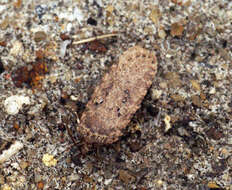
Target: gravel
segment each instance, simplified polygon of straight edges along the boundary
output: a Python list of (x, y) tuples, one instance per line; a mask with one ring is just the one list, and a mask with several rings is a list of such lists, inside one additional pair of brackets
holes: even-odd
[[(60, 189), (64, 190), (79, 189), (138, 189), (142, 190), (155, 189), (173, 190), (178, 189), (232, 189), (232, 128), (232, 52), (232, 2), (227, 0), (209, 0), (205, 1), (189, 0), (162, 0), (126, 1), (98, 0), (76, 1), (14, 0), (1, 0), (0, 5), (0, 158), (17, 142), (22, 146), (0, 165), (0, 189), (8, 190), (35, 189)], [(88, 153), (83, 154), (83, 142), (76, 130), (81, 115), (97, 84), (113, 64), (117, 64), (119, 56), (127, 49), (135, 44), (155, 52), (158, 62), (158, 70), (152, 84), (139, 109), (125, 130), (123, 135), (116, 143), (105, 146), (94, 146)], [(118, 34), (85, 43), (81, 41), (106, 34)]]

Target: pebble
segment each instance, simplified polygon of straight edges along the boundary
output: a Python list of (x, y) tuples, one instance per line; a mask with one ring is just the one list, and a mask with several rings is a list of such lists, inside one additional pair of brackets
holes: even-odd
[(198, 95), (194, 95), (190, 98), (192, 99), (192, 103), (196, 106), (198, 107), (202, 107), (202, 103), (200, 97)]
[(25, 161), (21, 161), (23, 162), (20, 162), (20, 167), (23, 171), (24, 170), (29, 166), (29, 163)]
[(219, 187), (215, 181), (211, 181), (209, 182), (208, 182), (207, 186), (209, 187), (207, 188), (214, 189), (220, 189), (220, 185)]
[(165, 30), (161, 29), (159, 29), (158, 34), (161, 39), (165, 39), (166, 35), (166, 34)]
[(154, 7), (151, 12), (150, 14), (150, 18), (153, 22), (154, 24), (158, 25), (160, 17), (161, 17), (161, 14), (159, 9), (158, 6), (154, 6)]
[(14, 95), (9, 97), (5, 100), (4, 105), (6, 112), (10, 115), (14, 115), (18, 114), (19, 110), (22, 109), (23, 104), (29, 105), (30, 103), (30, 98), (26, 96), (18, 95)]
[(35, 11), (37, 15), (39, 18), (40, 20), (45, 13), (46, 13), (46, 9), (47, 9), (46, 5), (38, 5), (35, 7)]
[(2, 190), (12, 190), (11, 186), (7, 185), (9, 184), (4, 184), (1, 189)]
[(81, 10), (82, 9), (80, 9), (77, 7), (75, 7), (73, 16), (75, 20), (76, 19), (77, 20), (80, 25), (81, 25), (85, 17), (84, 16)]
[(211, 127), (210, 129), (206, 131), (206, 135), (210, 138), (214, 139), (215, 140), (219, 140), (224, 136), (223, 133), (224, 132), (218, 131), (220, 130), (215, 127)]
[(44, 154), (42, 160), (45, 165), (49, 167), (52, 166), (56, 166), (57, 162), (57, 161), (54, 157), (53, 155), (48, 154)]
[(201, 90), (201, 88), (199, 84), (196, 80), (192, 80), (190, 81), (194, 90), (199, 91)]
[(91, 17), (87, 19), (87, 24), (95, 26), (97, 26), (97, 21)]
[(167, 83), (165, 82), (160, 82), (159, 86), (161, 87), (159, 88), (165, 89), (169, 88), (168, 87)]
[(35, 173), (34, 177), (34, 181), (37, 183), (42, 180), (42, 176), (39, 174)]
[(124, 170), (120, 170), (119, 173), (119, 179), (125, 183), (127, 184), (135, 182), (136, 178), (130, 174), (129, 173), (128, 171)]
[(43, 41), (46, 40), (47, 36), (45, 32), (43, 31), (37, 31), (36, 33), (35, 31), (34, 37), (34, 41), (37, 42)]
[(155, 100), (159, 99), (163, 92), (162, 90), (152, 89), (152, 93), (151, 96), (153, 100)]
[(60, 46), (60, 57), (63, 58), (64, 57), (66, 53), (67, 47), (71, 42), (71, 40), (66, 40), (62, 42)]
[(80, 176), (77, 174), (70, 174), (72, 175), (68, 176), (68, 180), (71, 181), (76, 181), (80, 179)]
[(44, 188), (44, 184), (43, 181), (39, 181), (37, 184), (37, 188), (39, 189), (43, 189)]
[(0, 24), (0, 29), (5, 30), (6, 30), (9, 25), (9, 21), (10, 23), (9, 18), (5, 18)]
[(183, 25), (177, 22), (178, 23), (173, 23), (171, 26), (171, 34), (174, 38), (174, 36), (178, 36), (178, 37), (182, 36), (184, 29)]
[(112, 181), (112, 179), (106, 179), (104, 182), (105, 185), (109, 185)]
[(176, 88), (181, 86), (182, 84), (182, 82), (178, 73), (176, 72), (167, 72), (165, 75), (165, 79), (168, 80), (168, 86), (172, 88)]
[(24, 52), (23, 44), (19, 41), (15, 41), (14, 43), (13, 41), (12, 48), (10, 50), (10, 55), (17, 57), (15, 56), (21, 56)]
[(3, 175), (0, 175), (0, 186), (4, 184), (5, 184), (5, 179)]
[(168, 115), (166, 115), (164, 119), (165, 125), (165, 132), (166, 132), (172, 128), (171, 123), (170, 125), (171, 117)]
[(171, 98), (176, 102), (184, 102), (185, 98), (182, 96), (178, 94), (175, 94), (171, 95)]

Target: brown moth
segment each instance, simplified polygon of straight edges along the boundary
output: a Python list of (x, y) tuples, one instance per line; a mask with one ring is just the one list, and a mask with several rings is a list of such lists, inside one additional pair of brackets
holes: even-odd
[(92, 144), (110, 144), (118, 140), (118, 138), (122, 135), (122, 131), (129, 123), (133, 115), (139, 107), (148, 89), (151, 85), (157, 70), (157, 62), (155, 54), (138, 46), (134, 46), (126, 51), (120, 56), (118, 64), (112, 66), (109, 72), (104, 75), (100, 84), (95, 89), (89, 102), (87, 103), (86, 108), (80, 119), (80, 123), (77, 127), (77, 130), (87, 143)]

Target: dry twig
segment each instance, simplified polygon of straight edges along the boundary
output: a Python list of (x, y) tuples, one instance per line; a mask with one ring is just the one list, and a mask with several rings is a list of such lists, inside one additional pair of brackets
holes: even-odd
[[(81, 40), (77, 41), (74, 41), (73, 44), (76, 45), (89, 42), (97, 40), (106, 38), (113, 37), (118, 35), (118, 33), (112, 33), (110, 34), (106, 34), (99, 36), (97, 36)], [(77, 36), (73, 36), (73, 39), (77, 38)]]

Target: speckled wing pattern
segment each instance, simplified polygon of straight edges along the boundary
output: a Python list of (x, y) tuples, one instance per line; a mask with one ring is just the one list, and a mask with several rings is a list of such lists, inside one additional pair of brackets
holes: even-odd
[(94, 91), (90, 100), (86, 105), (86, 109), (81, 116), (80, 123), (77, 127), (77, 130), (87, 143), (104, 144), (110, 144), (118, 140), (118, 138), (122, 135), (122, 131), (129, 123), (133, 115), (139, 107), (148, 89), (151, 85), (157, 70), (157, 63), (155, 54), (138, 46), (134, 46), (126, 51), (120, 56), (118, 64), (112, 66), (109, 72), (104, 75), (101, 82)]

